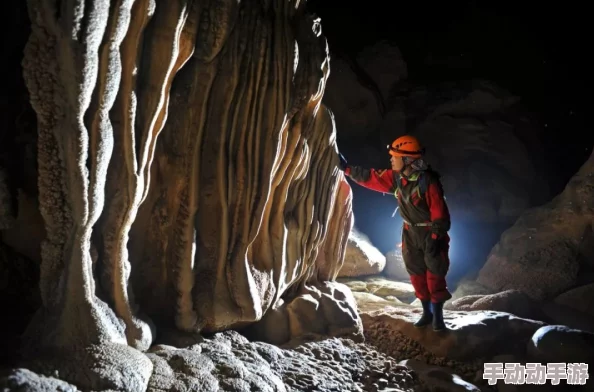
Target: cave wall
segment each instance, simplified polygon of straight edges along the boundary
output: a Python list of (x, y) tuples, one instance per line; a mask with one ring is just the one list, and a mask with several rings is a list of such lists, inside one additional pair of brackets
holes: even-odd
[[(318, 19), (305, 13), (300, 1), (166, 1), (82, 1), (59, 5), (35, 0), (28, 2), (32, 31), (24, 51), (23, 74), (38, 124), (38, 202), (47, 235), (41, 245), (40, 290), (42, 305), (27, 330), (28, 348), (51, 347), (69, 350), (80, 346), (122, 343), (144, 350), (153, 343), (161, 326), (197, 333), (249, 326), (258, 337), (281, 343), (305, 333), (360, 334), (361, 324), (351, 292), (334, 280), (342, 264), (348, 235), (352, 226), (351, 189), (337, 165), (336, 132), (332, 113), (321, 102), (330, 67), (328, 50)], [(269, 337), (276, 326), (265, 319), (272, 312), (285, 323), (286, 333)], [(302, 323), (305, 316), (318, 321), (312, 324)]]
[[(261, 7), (241, 7), (229, 11), (228, 37), (215, 54), (211, 48), (195, 53), (178, 75), (172, 87), (169, 119), (157, 144), (152, 174), (154, 181), (133, 228), (133, 248), (138, 256), (138, 276), (133, 276), (134, 284), (147, 300), (144, 307), (157, 316), (173, 311), (179, 327), (215, 330), (260, 319), (266, 310), (280, 299), (290, 287), (322, 273), (322, 280), (331, 279), (342, 259), (344, 236), (351, 227), (342, 220), (350, 218), (350, 206), (335, 202), (347, 200), (350, 190), (335, 167), (335, 134), (332, 115), (320, 102), (329, 69), (329, 59), (318, 21), (306, 16), (290, 24), (283, 17), (270, 22), (263, 17)], [(163, 297), (176, 301), (176, 309), (171, 309), (169, 301), (153, 300), (155, 287), (163, 288)], [(294, 6), (274, 4), (274, 12), (291, 17)], [(315, 271), (316, 259), (324, 260), (324, 271)], [(340, 219), (338, 226), (331, 225), (331, 219)], [(323, 243), (327, 238), (331, 240), (326, 250)], [(175, 275), (167, 276), (166, 270), (174, 271)]]

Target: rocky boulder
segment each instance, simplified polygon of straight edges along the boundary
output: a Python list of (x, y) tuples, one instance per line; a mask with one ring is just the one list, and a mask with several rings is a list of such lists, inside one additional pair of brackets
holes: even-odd
[(340, 279), (338, 280), (350, 288), (353, 294), (361, 293), (365, 293), (391, 301), (395, 301), (401, 303), (409, 304), (416, 299), (414, 289), (411, 283), (391, 280), (379, 276), (377, 277), (374, 276), (361, 279)]
[(340, 131), (338, 135), (341, 152), (344, 145), (340, 140), (345, 140), (362, 146), (364, 141), (379, 125), (381, 121), (381, 102), (372, 87), (359, 81), (358, 76), (352, 68), (352, 61), (344, 57), (333, 56), (331, 64), (331, 68), (326, 90), (322, 101), (336, 114), (335, 119), (337, 127)]
[(335, 113), (337, 127), (340, 131), (338, 137), (341, 150), (344, 145), (349, 152), (349, 146), (357, 146), (358, 156), (373, 155), (375, 148), (374, 144), (380, 142), (381, 125), (385, 118), (399, 118), (404, 126), (404, 118), (398, 113), (394, 116), (391, 109), (391, 101), (395, 99), (398, 86), (408, 78), (407, 66), (398, 47), (386, 41), (381, 41), (364, 49), (354, 57), (344, 54), (337, 54), (332, 57), (331, 70), (323, 100), (324, 104)]
[(375, 275), (381, 273), (386, 264), (386, 257), (373, 245), (368, 237), (354, 227), (350, 232), (344, 257), (344, 263), (338, 273), (338, 277), (354, 277), (370, 275)]
[[(350, 340), (334, 339), (298, 344), (292, 347), (282, 348), (260, 342), (251, 342), (235, 332), (224, 332), (207, 339), (202, 339), (186, 347), (156, 344), (146, 354), (140, 354), (148, 364), (147, 369), (152, 369), (150, 376), (145, 379), (142, 388), (133, 383), (133, 379), (121, 379), (122, 383), (116, 385), (118, 378), (117, 371), (106, 375), (105, 380), (112, 380), (112, 389), (134, 391), (195, 390), (206, 392), (231, 391), (261, 391), (280, 392), (313, 390), (322, 391), (377, 391), (390, 389), (409, 392), (422, 390), (423, 385), (412, 369), (399, 364), (393, 359), (364, 344), (357, 344)], [(58, 380), (59, 375), (39, 374), (22, 367), (0, 376), (0, 387), (9, 390), (39, 391), (46, 390), (76, 391), (78, 386)]]
[(542, 363), (554, 362), (575, 363), (583, 363), (590, 364), (594, 363), (594, 333), (574, 329), (561, 325), (548, 325), (540, 328), (536, 331), (528, 343), (528, 355), (533, 359)]
[(280, 345), (301, 336), (317, 336), (319, 340), (325, 336), (343, 336), (359, 341), (362, 336), (362, 324), (356, 309), (356, 300), (352, 293), (347, 286), (337, 282), (327, 282), (316, 287), (301, 288), (301, 294), (297, 295), (292, 301), (281, 300), (264, 315), (262, 319), (246, 328), (245, 334), (252, 339)]
[(0, 372), (0, 387), (5, 391), (17, 391), (30, 392), (41, 391), (78, 392), (79, 390), (76, 386), (51, 376), (47, 377), (23, 368), (18, 368), (2, 372)]
[(469, 296), (480, 296), (492, 294), (494, 293), (494, 290), (484, 286), (476, 282), (475, 280), (467, 278), (462, 278), (458, 283), (455, 290), (453, 291), (451, 300), (447, 302), (445, 306), (449, 306), (457, 300), (464, 297)]
[(447, 309), (471, 311), (484, 310), (490, 310), (510, 313), (519, 317), (538, 320), (543, 320), (547, 317), (540, 308), (540, 304), (522, 292), (515, 290), (508, 290), (500, 293), (485, 295), (468, 295), (452, 301), (448, 305)]
[(589, 284), (583, 285), (567, 291), (556, 297), (554, 301), (555, 303), (569, 307), (578, 311), (590, 315), (594, 319), (594, 282)]
[(386, 254), (386, 266), (383, 271), (383, 275), (387, 277), (388, 279), (406, 282), (410, 282), (410, 276), (405, 266), (404, 261), (402, 255), (402, 250), (400, 246), (395, 249), (390, 251)]
[(565, 292), (581, 284), (594, 282), (583, 281), (592, 278), (594, 269), (594, 257), (591, 250), (594, 245), (594, 236), (591, 235), (594, 222), (594, 153), (566, 185), (564, 191), (547, 204), (524, 212), (514, 225), (502, 234), (500, 241), (492, 250), (476, 281), (496, 291), (502, 291), (512, 289), (518, 290), (537, 300), (551, 300)]
[[(461, 361), (471, 361), (476, 358), (487, 358), (497, 354), (506, 353), (525, 352), (527, 342), (537, 329), (546, 324), (542, 322), (520, 318), (504, 312), (484, 311), (444, 311), (444, 317), (448, 330), (444, 332), (435, 332), (430, 328), (421, 329), (414, 327), (413, 323), (420, 317), (421, 309), (409, 306), (394, 306), (379, 310), (362, 310), (361, 316), (363, 321), (366, 336), (373, 333), (392, 334), (399, 332), (420, 345), (435, 355)], [(389, 344), (387, 340), (382, 344)]]
[(408, 68), (406, 63), (399, 48), (393, 44), (387, 41), (380, 41), (372, 45), (364, 47), (356, 56), (357, 63), (376, 84), (379, 89), (381, 94), (385, 101), (389, 101), (394, 92), (393, 89), (408, 79)]
[(561, 304), (554, 301), (538, 301), (533, 299), (521, 291), (515, 290), (508, 290), (506, 291), (492, 294), (480, 295), (468, 295), (448, 301), (444, 307), (449, 310), (461, 310), (468, 311), (487, 310), (505, 312), (521, 317), (545, 322), (551, 324), (562, 324), (575, 329), (594, 332), (594, 318), (590, 315), (573, 307)]

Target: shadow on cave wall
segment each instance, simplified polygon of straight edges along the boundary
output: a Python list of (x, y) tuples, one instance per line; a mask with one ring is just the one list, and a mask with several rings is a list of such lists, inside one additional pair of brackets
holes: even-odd
[(36, 124), (36, 116), (29, 102), (29, 96), (23, 79), (21, 63), (23, 56), (23, 50), (30, 32), (29, 21), (26, 2), (17, 2), (4, 9), (9, 13), (3, 25), (3, 36), (11, 38), (3, 43), (3, 89), (1, 97), (0, 121), (0, 165), (8, 171), (10, 180), (14, 181), (12, 185), (13, 189), (20, 188), (32, 195), (37, 195), (36, 144), (37, 135)]
[[(37, 194), (37, 155), (36, 146), (37, 134), (35, 113), (30, 104), (22, 73), (21, 61), (23, 56), (23, 50), (30, 32), (27, 5), (25, 1), (12, 3), (9, 7), (4, 7), (6, 19), (2, 25), (4, 37), (11, 37), (3, 42), (3, 90), (1, 95), (0, 124), (0, 167), (7, 171), (8, 187), (12, 191), (9, 197), (14, 216), (18, 213), (16, 200), (18, 196), (16, 189), (21, 189), (34, 198)], [(4, 310), (0, 326), (0, 367), (13, 361), (20, 342), (19, 337), (27, 325), (31, 316), (40, 304), (38, 287), (39, 275), (39, 266), (37, 262), (15, 252), (0, 242), (0, 306)], [(0, 230), (0, 241), (4, 235)]]

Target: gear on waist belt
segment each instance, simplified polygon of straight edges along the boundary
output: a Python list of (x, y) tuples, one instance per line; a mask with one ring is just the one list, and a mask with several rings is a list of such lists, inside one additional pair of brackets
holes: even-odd
[(403, 223), (410, 226), (417, 227), (429, 227), (433, 225), (432, 222), (415, 223), (415, 224), (409, 222), (405, 220), (403, 220)]

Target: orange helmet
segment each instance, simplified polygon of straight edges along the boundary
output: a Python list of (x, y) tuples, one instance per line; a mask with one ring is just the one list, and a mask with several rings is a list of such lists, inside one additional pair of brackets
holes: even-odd
[(424, 149), (419, 142), (418, 139), (413, 136), (409, 135), (405, 135), (396, 139), (392, 144), (387, 146), (390, 155), (397, 157), (403, 157), (420, 158), (424, 153)]

